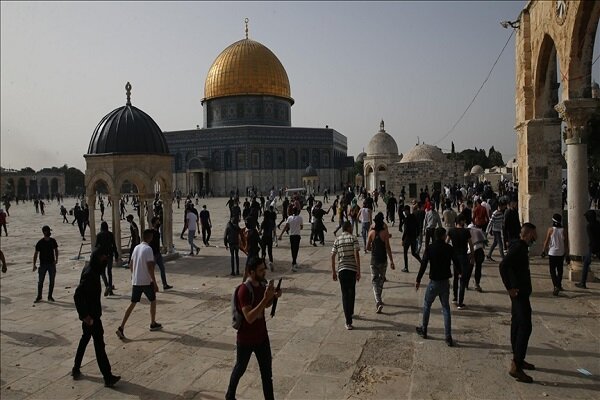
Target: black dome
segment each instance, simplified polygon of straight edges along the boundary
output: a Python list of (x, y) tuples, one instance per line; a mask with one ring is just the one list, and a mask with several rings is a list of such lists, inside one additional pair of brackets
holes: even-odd
[(96, 127), (90, 141), (87, 154), (104, 154), (108, 153), (127, 154), (169, 154), (168, 146), (164, 135), (159, 127), (151, 117), (141, 110), (129, 104), (112, 111), (101, 120)]

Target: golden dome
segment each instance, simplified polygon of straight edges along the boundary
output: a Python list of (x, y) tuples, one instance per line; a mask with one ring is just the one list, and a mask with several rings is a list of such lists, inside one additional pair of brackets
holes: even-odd
[(232, 44), (220, 53), (210, 68), (206, 78), (203, 102), (210, 99), (219, 97), (241, 95), (261, 95), (276, 96), (286, 98), (293, 104), (288, 77), (284, 67), (274, 53), (260, 43), (249, 39), (243, 39)]

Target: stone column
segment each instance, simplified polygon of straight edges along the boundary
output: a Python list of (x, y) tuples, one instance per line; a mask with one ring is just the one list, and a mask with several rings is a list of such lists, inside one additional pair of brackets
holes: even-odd
[[(589, 124), (592, 115), (600, 109), (600, 99), (582, 98), (566, 100), (559, 104), (555, 108), (567, 126), (565, 130), (565, 142), (567, 146), (567, 193), (569, 248), (572, 260), (569, 272), (569, 280), (574, 281), (579, 281), (581, 277), (582, 263), (582, 258), (588, 250), (588, 240), (584, 215), (589, 207), (587, 149), (587, 138), (590, 133)], [(587, 279), (594, 280), (591, 271)]]
[(95, 208), (96, 198), (95, 193), (91, 192), (87, 192), (87, 203), (89, 211), (89, 220), (90, 240), (91, 250), (95, 249), (96, 239), (95, 216)]
[[(172, 203), (168, 197), (163, 200), (163, 238), (164, 244), (167, 249), (167, 254), (170, 254), (174, 252), (173, 243), (173, 209)], [(164, 196), (169, 196), (169, 191), (167, 190)], [(169, 187), (165, 189), (170, 189)]]
[[(562, 169), (561, 162), (561, 145), (560, 128), (561, 120), (553, 118), (541, 118), (526, 121), (516, 127), (518, 138), (517, 154), (519, 169), (519, 175), (518, 206), (521, 223), (530, 222), (537, 226), (538, 236), (542, 237), (546, 227), (551, 223), (552, 214), (562, 211), (561, 180)], [(531, 249), (530, 254), (540, 255), (544, 239), (540, 239)]]
[(113, 186), (109, 192), (109, 196), (111, 196), (112, 204), (112, 227), (116, 245), (119, 254), (119, 258), (122, 258), (121, 253), (122, 244), (121, 229), (120, 206), (120, 200), (121, 196), (119, 188)]

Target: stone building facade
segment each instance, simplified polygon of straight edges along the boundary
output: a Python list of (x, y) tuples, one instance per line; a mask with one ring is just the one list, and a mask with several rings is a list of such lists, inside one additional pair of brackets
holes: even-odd
[[(600, 16), (600, 1), (569, 1), (563, 0), (543, 1), (533, 0), (528, 2), (516, 21), (511, 23), (516, 30), (516, 86), (515, 90), (518, 176), (519, 186), (519, 210), (522, 221), (529, 221), (540, 227), (548, 224), (553, 214), (562, 210), (561, 195), (561, 144), (565, 140), (568, 181), (568, 224), (571, 256), (576, 262), (588, 250), (583, 213), (588, 209), (587, 186), (587, 138), (590, 134), (589, 123), (594, 114), (600, 113), (600, 100), (592, 97), (592, 83), (591, 76), (594, 42)], [(575, 261), (572, 270), (576, 276), (579, 270)], [(539, 252), (539, 244), (531, 251)], [(567, 124), (562, 132), (561, 123)]]
[(291, 106), (295, 103), (292, 98), (287, 74), (280, 61), (268, 48), (247, 37), (230, 45), (214, 61), (207, 75), (202, 103), (204, 119), (204, 127), (190, 130), (164, 132), (173, 160), (173, 181), (175, 189), (185, 193), (209, 191), (214, 195), (228, 195), (233, 191), (244, 193), (247, 188), (253, 187), (262, 192), (268, 192), (271, 188), (302, 187), (304, 170), (310, 165), (318, 171), (319, 188), (339, 189), (352, 178), (353, 158), (347, 156), (347, 137), (331, 128), (314, 128), (292, 127), (291, 122)]
[(464, 170), (464, 162), (451, 160), (437, 147), (425, 144), (417, 145), (404, 155), (398, 154), (398, 147), (392, 136), (385, 132), (383, 120), (380, 125), (380, 130), (373, 137), (367, 147), (367, 153), (364, 157), (364, 173), (366, 188), (370, 192), (376, 189), (390, 191), (398, 195), (404, 186), (407, 199), (417, 199), (421, 190), (429, 189), (430, 194), (434, 188), (440, 189), (446, 184), (462, 183)]
[(0, 174), (0, 186), (1, 192), (0, 197), (7, 195), (10, 197), (18, 196), (19, 199), (27, 199), (39, 196), (45, 197), (48, 195), (65, 194), (65, 178), (64, 173), (56, 173), (40, 171), (36, 173), (32, 172), (28, 173), (20, 171), (3, 170)]

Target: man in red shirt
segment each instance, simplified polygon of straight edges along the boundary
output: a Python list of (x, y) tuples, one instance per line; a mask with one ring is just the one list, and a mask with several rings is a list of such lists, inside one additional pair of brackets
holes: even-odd
[(473, 223), (485, 232), (487, 228), (487, 225), (489, 221), (489, 216), (488, 211), (486, 207), (482, 205), (481, 199), (478, 199), (475, 207), (473, 211)]
[(265, 285), (266, 267), (263, 258), (253, 257), (248, 260), (246, 267), (248, 278), (246, 283), (241, 285), (237, 291), (237, 307), (242, 311), (244, 318), (237, 334), (236, 363), (232, 372), (226, 396), (227, 400), (235, 399), (235, 395), (238, 384), (246, 369), (252, 353), (255, 353), (260, 368), (264, 399), (269, 400), (274, 399), (272, 376), (272, 358), (264, 311), (273, 304), (273, 299), (281, 297), (281, 290), (276, 290), (272, 281)]

